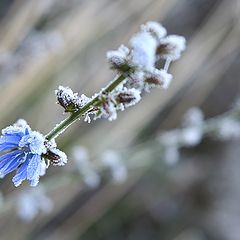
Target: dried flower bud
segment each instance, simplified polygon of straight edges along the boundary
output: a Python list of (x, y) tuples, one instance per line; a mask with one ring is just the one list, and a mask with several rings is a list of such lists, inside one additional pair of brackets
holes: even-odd
[(170, 35), (160, 40), (160, 43), (157, 48), (157, 55), (164, 59), (169, 59), (173, 61), (178, 59), (181, 55), (181, 52), (185, 50), (186, 45), (186, 41), (184, 37), (176, 35)]
[(117, 118), (117, 112), (116, 105), (115, 105), (113, 97), (109, 95), (102, 94), (101, 99), (101, 104), (97, 107), (99, 107), (97, 113), (96, 111), (95, 119), (103, 117), (104, 118), (108, 119), (110, 121), (116, 120)]
[(47, 141), (45, 142), (45, 146), (47, 149), (46, 153), (42, 155), (44, 156), (43, 157), (50, 161), (53, 165), (63, 166), (64, 165), (67, 163), (67, 157), (65, 153), (56, 148), (56, 144), (54, 140), (50, 140), (52, 141)]
[(71, 112), (76, 111), (77, 105), (76, 106), (76, 102), (78, 98), (78, 97), (76, 93), (72, 93), (74, 92), (68, 87), (59, 86), (58, 90), (55, 90), (55, 92), (57, 99), (58, 103), (65, 109), (65, 112)]
[(125, 84), (123, 85), (128, 88), (133, 88), (137, 89), (141, 91), (144, 87), (144, 83), (145, 73), (142, 71), (135, 71), (134, 73), (130, 74)]
[(172, 79), (172, 75), (168, 73), (164, 70), (153, 69), (151, 72), (147, 72), (145, 76), (145, 90), (148, 91), (152, 88), (156, 87), (166, 89), (168, 88)]
[(139, 102), (141, 98), (141, 92), (138, 90), (133, 88), (131, 89), (124, 88), (122, 91), (117, 94), (116, 99), (117, 102), (123, 104), (125, 108), (126, 107), (132, 106)]
[(122, 45), (117, 49), (119, 50), (108, 51), (107, 54), (107, 59), (110, 64), (112, 69), (117, 70), (121, 72), (127, 72), (131, 69), (132, 65), (131, 67), (127, 58), (130, 52), (130, 50), (126, 47), (123, 45)]
[(166, 29), (160, 24), (158, 22), (150, 21), (145, 24), (141, 26), (141, 30), (147, 32), (151, 33), (158, 41), (166, 35), (167, 33)]

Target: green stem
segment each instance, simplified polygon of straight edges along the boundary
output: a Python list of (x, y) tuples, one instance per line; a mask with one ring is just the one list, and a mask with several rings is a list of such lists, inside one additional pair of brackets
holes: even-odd
[[(80, 109), (77, 111), (73, 113), (71, 113), (71, 115), (60, 123), (46, 135), (46, 139), (50, 140), (56, 137), (62, 133), (74, 122), (78, 119), (84, 114), (88, 112), (93, 106), (99, 103), (99, 93), (97, 96), (93, 98), (93, 99)], [(108, 93), (114, 90), (126, 77), (126, 75), (125, 74), (121, 74), (106, 87), (102, 92)]]

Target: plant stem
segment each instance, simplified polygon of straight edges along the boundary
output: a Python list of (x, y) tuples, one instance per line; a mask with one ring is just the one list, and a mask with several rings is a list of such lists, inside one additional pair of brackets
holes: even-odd
[[(55, 138), (66, 130), (69, 126), (83, 115), (89, 111), (93, 106), (99, 103), (99, 94), (97, 96), (93, 98), (93, 99), (80, 109), (77, 111), (73, 113), (71, 113), (71, 115), (60, 123), (47, 134), (46, 137), (47, 140), (51, 140), (51, 139)], [(125, 74), (120, 74), (122, 75), (117, 76), (115, 80), (114, 80), (104, 89), (100, 92), (100, 95), (102, 92), (107, 93), (108, 93), (112, 91), (127, 77)]]

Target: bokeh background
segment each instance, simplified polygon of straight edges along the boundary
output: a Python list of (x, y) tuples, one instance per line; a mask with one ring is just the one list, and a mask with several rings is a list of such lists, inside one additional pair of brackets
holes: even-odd
[(46, 185), (51, 178), (48, 195), (52, 199), (54, 207), (48, 214), (41, 213), (32, 221), (24, 222), (16, 214), (16, 195), (28, 188), (27, 184), (16, 189), (11, 182), (11, 176), (6, 177), (0, 181), (1, 198), (0, 215), (0, 239), (19, 240), (25, 239), (98, 240), (116, 239), (139, 240), (143, 239), (182, 240), (240, 240), (240, 180), (239, 141), (223, 142), (207, 139), (194, 149), (182, 149), (180, 162), (170, 167), (162, 167), (160, 155), (147, 153), (148, 147), (135, 148), (135, 144), (155, 138), (161, 131), (180, 126), (182, 116), (186, 110), (193, 106), (199, 106), (208, 118), (227, 111), (239, 95), (240, 87), (240, 0), (103, 0), (94, 1), (80, 0), (0, 0), (0, 129), (22, 118), (26, 119), (33, 129), (46, 133), (58, 122), (65, 118), (60, 107), (55, 104), (54, 91), (58, 85), (69, 86), (80, 93), (90, 96), (96, 92), (115, 76), (110, 70), (105, 57), (106, 50), (115, 49), (122, 43), (127, 44), (128, 40), (139, 29), (139, 25), (151, 19), (160, 22), (167, 28), (169, 33), (183, 35), (187, 40), (187, 49), (180, 60), (172, 65), (170, 71), (174, 76), (174, 81), (167, 91), (153, 90), (137, 105), (118, 115), (117, 121), (111, 122), (104, 120), (94, 121), (90, 124), (80, 121), (76, 123), (58, 139), (58, 144), (69, 156), (69, 166), (71, 166), (71, 147), (80, 145), (88, 148), (94, 162), (107, 147), (128, 153), (132, 148), (138, 161), (152, 162), (130, 171), (127, 181), (121, 184), (114, 184), (108, 177), (103, 177), (102, 183), (95, 189), (87, 188), (79, 178), (65, 180), (69, 167), (51, 167), (41, 182)]

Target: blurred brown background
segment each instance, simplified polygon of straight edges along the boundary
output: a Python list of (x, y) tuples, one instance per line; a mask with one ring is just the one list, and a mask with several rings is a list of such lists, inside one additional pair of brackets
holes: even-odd
[[(117, 0), (113, 1), (107, 0), (92, 1), (82, 0), (0, 0), (0, 128), (10, 125), (19, 118), (25, 118), (33, 128), (45, 133), (65, 117), (60, 107), (55, 104), (54, 91), (58, 85), (69, 86), (80, 93), (90, 96), (106, 84), (115, 75), (109, 68), (105, 56), (106, 50), (115, 49), (122, 43), (127, 44), (128, 40), (139, 28), (140, 24), (150, 20), (160, 21), (170, 34), (177, 34), (185, 36), (187, 40), (187, 49), (180, 60), (172, 65), (170, 71), (174, 76), (174, 80), (168, 91), (154, 90), (145, 96), (138, 105), (119, 114), (117, 121), (111, 122), (104, 120), (93, 121), (90, 125), (82, 121), (75, 124), (59, 138), (58, 143), (69, 155), (73, 146), (80, 144), (89, 148), (93, 157), (107, 148), (126, 149), (138, 142), (153, 138), (161, 131), (179, 126), (182, 116), (187, 109), (193, 106), (200, 106), (208, 118), (228, 110), (239, 95), (240, 85), (239, 75), (240, 71), (240, 0)], [(0, 212), (0, 239), (20, 240), (25, 239), (59, 239), (63, 240), (78, 239), (84, 240), (101, 239), (119, 239), (138, 240), (145, 239), (182, 240), (240, 240), (240, 207), (239, 142), (220, 143), (208, 138), (199, 147), (189, 150), (183, 150), (181, 160), (176, 166), (163, 170), (156, 160), (152, 168), (137, 169), (130, 174), (126, 183), (117, 186), (105, 180), (96, 190), (88, 190), (79, 180), (67, 182), (49, 193), (54, 202), (54, 210), (48, 215), (40, 214), (33, 222), (25, 223), (17, 218), (13, 204), (3, 203)], [(24, 186), (17, 189), (11, 186), (11, 176), (1, 180), (0, 190), (4, 198), (11, 199), (19, 192), (24, 190)], [(68, 172), (63, 168), (51, 167), (46, 176), (42, 178), (43, 183), (53, 176), (58, 184)], [(139, 155), (139, 161), (146, 158), (161, 159), (158, 155)], [(71, 156), (68, 162), (71, 166)]]

